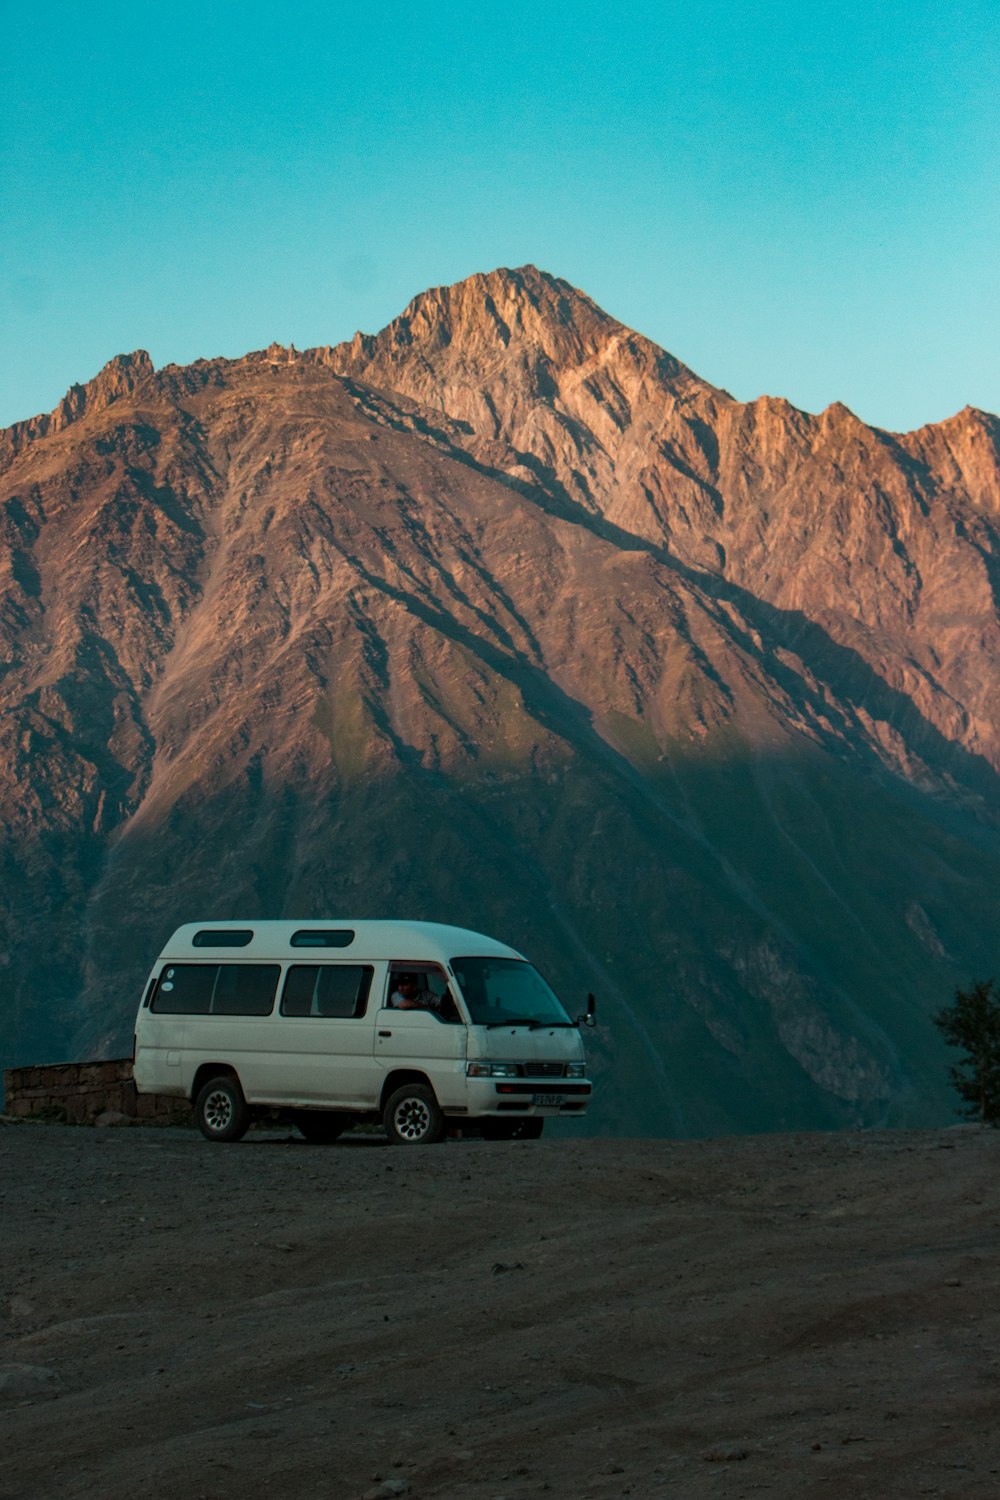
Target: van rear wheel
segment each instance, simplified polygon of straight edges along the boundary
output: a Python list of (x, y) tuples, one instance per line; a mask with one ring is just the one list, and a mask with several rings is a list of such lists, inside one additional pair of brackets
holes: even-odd
[(236, 1078), (230, 1075), (220, 1075), (209, 1080), (198, 1093), (195, 1105), (195, 1118), (201, 1132), (206, 1139), (215, 1142), (234, 1142), (240, 1140), (246, 1133), (251, 1122), (251, 1114)]
[(303, 1111), (296, 1111), (293, 1117), (296, 1126), (305, 1139), (311, 1143), (322, 1144), (333, 1142), (353, 1123), (352, 1117), (345, 1113), (337, 1113), (326, 1111)]
[(445, 1119), (432, 1089), (426, 1085), (408, 1084), (396, 1090), (387, 1101), (383, 1116), (384, 1127), (392, 1144), (414, 1145), (438, 1143), (444, 1139), (446, 1128)]

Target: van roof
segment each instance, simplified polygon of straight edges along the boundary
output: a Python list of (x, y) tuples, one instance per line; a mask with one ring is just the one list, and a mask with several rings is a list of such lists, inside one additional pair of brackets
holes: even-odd
[[(160, 954), (160, 959), (225, 955), (230, 958), (294, 958), (302, 961), (309, 955), (336, 958), (442, 960), (464, 956), (500, 956), (519, 959), (523, 956), (511, 947), (481, 933), (449, 925), (419, 921), (307, 917), (281, 920), (238, 919), (186, 923), (176, 930)], [(292, 943), (297, 934), (328, 934), (337, 939), (328, 945), (305, 939)], [(212, 942), (211, 933), (252, 934), (249, 940)]]

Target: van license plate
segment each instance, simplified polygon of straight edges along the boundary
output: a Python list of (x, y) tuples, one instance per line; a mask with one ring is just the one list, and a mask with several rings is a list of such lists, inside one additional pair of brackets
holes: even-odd
[(536, 1106), (561, 1106), (566, 1101), (566, 1096), (562, 1094), (548, 1093), (535, 1093), (532, 1097), (532, 1103)]

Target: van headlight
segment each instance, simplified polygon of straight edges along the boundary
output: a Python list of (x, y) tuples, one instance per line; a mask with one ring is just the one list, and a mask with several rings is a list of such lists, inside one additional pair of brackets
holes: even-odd
[(566, 1068), (566, 1078), (572, 1078), (581, 1079), (585, 1077), (585, 1064), (581, 1063), (575, 1064), (568, 1064)]
[(466, 1074), (470, 1077), (494, 1077), (513, 1078), (519, 1076), (517, 1063), (499, 1063), (480, 1061), (478, 1062), (467, 1062)]

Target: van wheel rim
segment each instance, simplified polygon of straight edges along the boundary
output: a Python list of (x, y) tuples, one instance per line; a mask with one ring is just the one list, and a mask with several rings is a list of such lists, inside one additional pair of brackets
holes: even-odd
[(218, 1132), (225, 1130), (232, 1123), (233, 1113), (233, 1105), (230, 1096), (225, 1092), (220, 1090), (209, 1095), (204, 1104), (203, 1111), (206, 1124), (212, 1130)]
[(409, 1099), (400, 1105), (395, 1114), (395, 1127), (398, 1134), (407, 1140), (413, 1141), (418, 1140), (428, 1133), (431, 1123), (431, 1116), (427, 1105), (419, 1099)]

